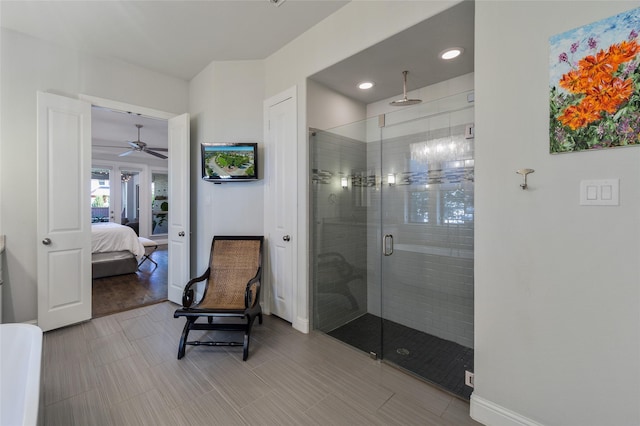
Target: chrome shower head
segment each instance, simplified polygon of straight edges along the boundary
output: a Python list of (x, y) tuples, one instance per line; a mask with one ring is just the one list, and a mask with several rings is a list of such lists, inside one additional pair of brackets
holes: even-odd
[(405, 98), (397, 100), (390, 102), (391, 107), (392, 106), (408, 106), (418, 104), (422, 102), (422, 100), (418, 99), (409, 99)]
[(403, 71), (403, 99), (401, 99), (390, 102), (390, 106), (408, 106), (418, 104), (423, 101), (419, 99), (407, 99), (407, 93), (406, 84), (408, 71)]

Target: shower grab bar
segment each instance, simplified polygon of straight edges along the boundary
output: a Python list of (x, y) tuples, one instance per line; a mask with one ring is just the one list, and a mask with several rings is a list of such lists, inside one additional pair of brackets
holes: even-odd
[[(383, 238), (383, 252), (384, 256), (388, 256), (392, 255), (394, 251), (393, 246), (393, 235), (391, 234), (386, 234)], [(390, 248), (390, 250), (387, 249)]]

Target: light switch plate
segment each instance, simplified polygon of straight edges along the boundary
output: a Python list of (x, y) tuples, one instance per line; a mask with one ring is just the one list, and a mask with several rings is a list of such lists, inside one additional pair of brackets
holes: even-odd
[(580, 183), (580, 205), (607, 205), (605, 206), (619, 205), (619, 179), (601, 179), (597, 180), (582, 180)]

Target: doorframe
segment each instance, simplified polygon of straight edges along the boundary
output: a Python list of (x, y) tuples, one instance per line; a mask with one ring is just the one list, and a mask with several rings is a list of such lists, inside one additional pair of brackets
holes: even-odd
[(146, 116), (153, 118), (168, 120), (179, 115), (181, 115), (135, 105), (113, 100), (84, 94), (80, 94), (77, 99), (88, 102), (93, 106), (122, 111), (129, 112)]
[[(182, 114), (177, 114), (136, 105), (114, 100), (83, 94), (79, 94), (77, 99), (87, 102), (93, 107), (98, 107), (112, 110), (128, 112), (148, 117), (167, 121)], [(150, 187), (151, 171), (153, 167), (149, 165), (145, 165), (148, 178), (149, 187)], [(114, 173), (119, 171), (123, 164), (125, 165), (130, 163), (118, 163), (114, 168)], [(167, 255), (167, 269), (172, 260), (170, 252)], [(160, 243), (168, 243), (168, 236), (163, 240), (156, 240)], [(169, 169), (167, 166), (166, 171), (169, 175)], [(156, 169), (165, 169), (160, 167), (156, 167)], [(150, 231), (148, 236), (151, 236)], [(149, 195), (149, 202), (151, 197)]]

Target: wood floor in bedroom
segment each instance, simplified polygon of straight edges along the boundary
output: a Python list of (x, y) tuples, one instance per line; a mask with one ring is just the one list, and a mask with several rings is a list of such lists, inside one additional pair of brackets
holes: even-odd
[(152, 304), (167, 300), (167, 266), (168, 254), (167, 245), (160, 245), (156, 251), (150, 257), (157, 262), (157, 266), (148, 260), (141, 265), (136, 273), (96, 279), (92, 281), (92, 316), (95, 318)]

